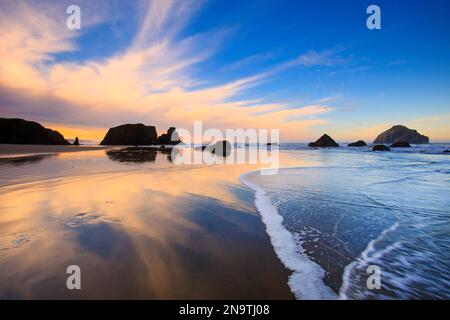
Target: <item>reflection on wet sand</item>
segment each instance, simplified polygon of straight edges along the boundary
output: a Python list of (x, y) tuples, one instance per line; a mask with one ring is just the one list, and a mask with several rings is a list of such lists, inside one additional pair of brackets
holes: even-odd
[[(1, 172), (4, 182), (12, 176), (19, 176), (17, 183), (3, 183), (0, 195), (0, 298), (234, 298), (293, 298), (287, 284), (288, 272), (275, 255), (263, 225), (253, 205), (253, 193), (239, 182), (239, 175), (256, 166), (174, 166), (166, 159), (156, 157), (138, 170), (104, 154), (85, 154), (67, 155), (39, 163), (41, 174), (31, 182), (24, 183), (25, 176), (20, 176), (26, 167), (8, 167), (9, 173)], [(82, 273), (82, 290), (69, 291), (66, 287), (66, 267), (73, 264), (79, 265)], [(70, 176), (65, 169), (69, 164), (73, 172)], [(57, 177), (64, 174), (64, 180)]]
[(55, 156), (54, 154), (42, 154), (40, 155), (34, 155), (26, 156), (12, 157), (0, 158), (0, 165), (18, 165), (36, 163), (49, 158)]

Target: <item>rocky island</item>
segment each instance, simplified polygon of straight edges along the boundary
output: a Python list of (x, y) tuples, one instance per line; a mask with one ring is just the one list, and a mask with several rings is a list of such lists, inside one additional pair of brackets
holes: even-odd
[(417, 132), (417, 130), (410, 129), (404, 126), (400, 125), (396, 125), (391, 128), (383, 132), (374, 140), (373, 144), (392, 144), (396, 142), (406, 142), (410, 144), (429, 144), (429, 138)]
[(339, 143), (338, 145), (331, 137), (326, 134), (323, 135), (323, 136), (319, 138), (316, 142), (312, 142), (307, 145), (310, 147), (326, 148), (329, 147), (339, 147)]
[(10, 119), (4, 118), (0, 118), (0, 144), (19, 144), (42, 145), (67, 145), (71, 144), (64, 138), (64, 136), (57, 131), (46, 128), (37, 122), (14, 118)]
[(126, 124), (115, 127), (109, 129), (106, 135), (100, 144), (103, 145), (151, 145), (157, 143), (157, 134), (156, 130), (154, 126), (147, 126), (143, 124)]

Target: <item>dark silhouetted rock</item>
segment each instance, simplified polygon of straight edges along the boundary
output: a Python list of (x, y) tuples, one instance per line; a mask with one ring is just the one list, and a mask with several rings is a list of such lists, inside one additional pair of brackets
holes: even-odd
[(390, 144), (401, 141), (403, 142), (407, 142), (411, 144), (425, 144), (429, 143), (429, 137), (420, 134), (415, 130), (413, 130), (401, 125), (396, 125), (380, 134), (373, 142), (375, 144)]
[(149, 145), (156, 144), (157, 140), (157, 135), (156, 130), (154, 126), (146, 126), (142, 124), (125, 124), (117, 127), (111, 128), (106, 135), (100, 145)]
[(73, 145), (79, 146), (80, 144), (78, 137), (76, 137), (74, 143), (73, 141)]
[(384, 145), (375, 145), (374, 147), (373, 145), (372, 151), (389, 151), (391, 150), (388, 146)]
[(444, 150), (443, 153), (450, 153), (450, 150)]
[(231, 143), (226, 140), (222, 140), (224, 141), (219, 141), (212, 145), (206, 147), (207, 150), (214, 154), (225, 157), (229, 156), (231, 153), (232, 146)]
[(392, 148), (407, 148), (411, 147), (409, 143), (404, 141), (400, 141), (396, 142), (389, 146)]
[(363, 147), (368, 145), (364, 142), (366, 141), (360, 140), (357, 141), (353, 143), (348, 144), (348, 147)]
[(309, 143), (308, 147), (316, 147), (320, 148), (333, 147), (339, 147), (339, 146), (331, 137), (326, 134), (325, 134), (315, 142)]
[(279, 144), (275, 142), (276, 143), (268, 143), (267, 142), (266, 147), (270, 148), (273, 147), (279, 147)]
[(176, 133), (176, 128), (172, 127), (170, 127), (167, 132), (168, 133), (163, 134), (159, 137), (158, 138), (157, 143), (161, 145), (175, 145), (181, 143), (181, 139), (180, 141), (177, 131)]
[(44, 127), (37, 122), (22, 120), (24, 119), (12, 119), (0, 118), (0, 144), (30, 144), (37, 145), (35, 144), (50, 145), (69, 145), (70, 143), (58, 132)]

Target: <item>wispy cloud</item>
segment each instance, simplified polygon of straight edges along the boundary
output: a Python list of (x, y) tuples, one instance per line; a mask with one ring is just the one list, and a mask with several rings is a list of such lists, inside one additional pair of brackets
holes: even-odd
[[(237, 95), (276, 73), (300, 64), (306, 65), (338, 63), (331, 53), (308, 53), (290, 62), (283, 63), (265, 72), (212, 87), (208, 86), (192, 89), (193, 84), (203, 83), (190, 72), (193, 66), (210, 58), (226, 33), (220, 30), (180, 38), (179, 33), (198, 10), (200, 1), (188, 1), (157, 0), (140, 2), (140, 25), (129, 48), (122, 53), (101, 59), (78, 62), (50, 61), (55, 53), (79, 49), (75, 40), (81, 34), (65, 29), (65, 1), (55, 6), (55, 2), (13, 1), (8, 0), (1, 3), (0, 24), (0, 37), (2, 44), (0, 55), (0, 89), (8, 93), (9, 98), (0, 99), (2, 113), (20, 115), (49, 123), (69, 124), (72, 132), (74, 124), (90, 127), (106, 127), (125, 122), (144, 122), (164, 128), (171, 125), (188, 127), (195, 120), (202, 120), (213, 126), (221, 128), (250, 127), (280, 128), (286, 136), (300, 134), (312, 125), (323, 122), (322, 118), (305, 119), (305, 116), (322, 115), (332, 110), (323, 105), (300, 107), (291, 107), (276, 103), (268, 104), (263, 101), (236, 100)], [(83, 32), (89, 32), (89, 28), (108, 19), (107, 14), (111, 8), (105, 3), (105, 16), (99, 16), (83, 21)], [(256, 62), (270, 58), (270, 53), (251, 57), (234, 65)], [(82, 2), (82, 8), (90, 8), (91, 2)], [(251, 104), (252, 108), (241, 108)], [(209, 43), (206, 50), (204, 43)]]
[(272, 59), (276, 56), (276, 52), (274, 51), (268, 51), (270, 52), (265, 52), (256, 54), (243, 58), (232, 63), (226, 65), (222, 67), (222, 70), (227, 72), (242, 69), (251, 66), (263, 63)]

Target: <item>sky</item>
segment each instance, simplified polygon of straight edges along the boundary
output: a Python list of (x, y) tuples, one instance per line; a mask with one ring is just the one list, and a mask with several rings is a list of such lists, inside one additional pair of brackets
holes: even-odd
[[(195, 121), (203, 121), (203, 128), (234, 129), (279, 129), (282, 142), (309, 142), (326, 132), (338, 141), (372, 140), (381, 132), (396, 124), (403, 124), (429, 136), (432, 142), (450, 142), (450, 0), (387, 1), (339, 0), (293, 1), (245, 0), (241, 1), (219, 0), (53, 0), (1, 0), (0, 5), (0, 117), (18, 117), (39, 122), (46, 126), (60, 131), (65, 137), (100, 141), (110, 127), (126, 123), (143, 123), (156, 126), (158, 133), (165, 132), (170, 125), (191, 130)], [(66, 27), (66, 8), (73, 3), (81, 8), (81, 30), (71, 30)], [(369, 30), (366, 25), (368, 5), (377, 4), (381, 10), (381, 30)]]

